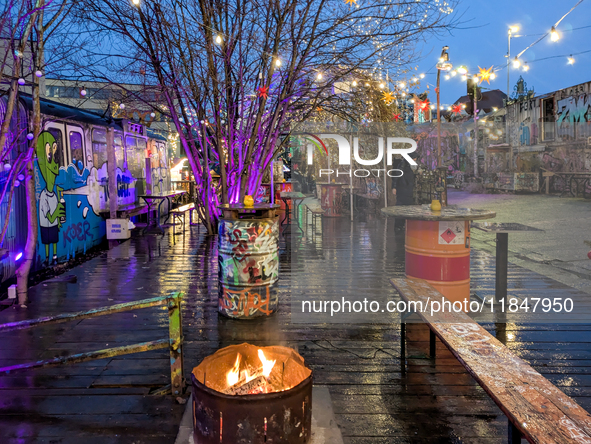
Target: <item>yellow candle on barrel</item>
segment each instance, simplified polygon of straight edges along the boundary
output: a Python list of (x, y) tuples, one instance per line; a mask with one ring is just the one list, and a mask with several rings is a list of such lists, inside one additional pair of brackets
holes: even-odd
[(247, 207), (252, 207), (254, 204), (254, 200), (252, 196), (250, 195), (245, 195), (244, 200), (244, 205)]

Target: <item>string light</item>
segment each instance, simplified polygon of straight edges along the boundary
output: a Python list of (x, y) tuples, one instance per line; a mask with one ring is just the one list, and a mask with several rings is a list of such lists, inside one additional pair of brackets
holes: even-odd
[(382, 89), (386, 86), (385, 85), (384, 83), (380, 83), (379, 86), (380, 89)]
[(517, 25), (513, 25), (511, 26), (510, 26), (509, 30), (511, 33), (515, 33), (515, 32), (519, 31), (519, 26)]
[(457, 71), (456, 70), (452, 70), (454, 71), (451, 71), (451, 76), (454, 77), (457, 75)]
[(529, 70), (529, 66), (526, 61), (523, 65), (523, 70), (527, 72)]
[(277, 58), (275, 62), (275, 66), (278, 67), (280, 67), (282, 63), (280, 59)]
[(575, 59), (571, 54), (568, 58), (568, 64), (572, 65), (573, 64), (575, 63)]
[(217, 35), (215, 41), (218, 44), (222, 44), (223, 39), (222, 39), (221, 35)]
[(515, 69), (519, 68), (521, 64), (517, 56), (516, 56), (513, 61), (513, 66)]
[(468, 69), (464, 66), (461, 66), (457, 68), (457, 72), (460, 74), (464, 75), (468, 73)]
[(556, 31), (555, 26), (552, 26), (550, 33), (551, 41), (554, 42), (558, 41), (560, 38), (560, 36), (558, 32)]
[(138, 6), (140, 5), (140, 0), (132, 0), (133, 5)]
[(466, 81), (468, 77), (466, 76), (468, 75), (464, 74), (461, 76), (461, 80), (464, 81)]
[(496, 78), (496, 73), (492, 72), (490, 75), (490, 79), (493, 80)]
[(401, 88), (405, 88), (406, 84), (403, 82), (401, 82), (397, 85)]
[(353, 81), (352, 84), (353, 87), (357, 87), (357, 81)]
[(318, 73), (317, 76), (317, 80), (322, 80), (323, 78), (323, 77), (322, 73)]
[(425, 77), (425, 74), (422, 73), (418, 76), (422, 79)]
[(450, 79), (450, 75), (445, 74), (447, 75), (444, 76), (445, 80), (449, 80)]

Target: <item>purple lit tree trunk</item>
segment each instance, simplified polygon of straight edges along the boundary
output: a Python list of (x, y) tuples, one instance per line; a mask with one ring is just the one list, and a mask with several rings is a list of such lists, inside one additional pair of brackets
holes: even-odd
[[(166, 114), (174, 125), (195, 176), (199, 208), (209, 233), (216, 233), (219, 214), (218, 204), (242, 202), (246, 194), (255, 195), (272, 160), (285, 146), (293, 125), (318, 114), (319, 106), (332, 117), (355, 120), (359, 117), (359, 104), (365, 105), (363, 90), (350, 88), (354, 80), (364, 77), (377, 78), (376, 67), (388, 66), (391, 72), (403, 75), (416, 58), (412, 43), (428, 34), (449, 28), (453, 1), (448, 2), (448, 8), (432, 8), (429, 3), (406, 0), (392, 4), (371, 2), (357, 6), (338, 0), (270, 0), (265, 2), (228, 0), (159, 0), (141, 1), (138, 5), (118, 0), (85, 0), (77, 3), (76, 19), (85, 22), (85, 29), (75, 36), (80, 41), (85, 41), (77, 55), (79, 71), (112, 82), (152, 84), (158, 88), (166, 105)], [(214, 186), (211, 169), (219, 172), (220, 182)], [(103, 50), (97, 42), (109, 41), (109, 50)]]

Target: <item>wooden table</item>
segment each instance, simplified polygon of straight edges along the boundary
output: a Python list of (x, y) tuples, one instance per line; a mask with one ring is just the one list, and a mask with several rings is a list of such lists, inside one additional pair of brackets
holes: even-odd
[(297, 227), (302, 234), (304, 234), (304, 232), (300, 225), (299, 220), (297, 216), (297, 212), (299, 208), (300, 203), (306, 196), (300, 192), (295, 192), (280, 192), (279, 196), (281, 200), (285, 203), (285, 216), (283, 222), (287, 223), (286, 224), (283, 230), (284, 233), (289, 225), (290, 227), (291, 219), (291, 207), (286, 200), (291, 200), (293, 203), (294, 210), (296, 214), (296, 221)]
[(402, 205), (380, 209), (382, 213), (388, 216), (407, 219), (405, 241), (405, 270), (407, 276), (426, 280), (451, 301), (462, 301), (470, 299), (470, 220), (495, 218), (496, 213), (492, 211), (448, 206), (437, 212), (432, 211), (429, 205)]
[[(156, 232), (163, 235), (164, 231), (160, 223), (161, 211), (161, 206), (165, 199), (168, 203), (168, 211), (170, 211), (172, 203), (181, 196), (185, 195), (187, 191), (171, 191), (166, 193), (141, 195), (139, 197), (145, 201), (148, 207), (148, 218), (150, 219), (151, 210), (157, 201), (158, 205), (158, 213), (156, 217), (156, 220), (148, 221), (148, 225), (144, 228), (143, 233), (148, 232)], [(168, 212), (165, 222), (168, 220), (169, 214)]]

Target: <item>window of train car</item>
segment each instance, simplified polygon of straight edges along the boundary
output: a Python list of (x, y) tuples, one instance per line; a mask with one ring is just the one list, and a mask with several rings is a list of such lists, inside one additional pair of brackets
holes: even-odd
[(125, 152), (123, 146), (123, 138), (121, 132), (115, 132), (114, 139), (115, 154), (117, 163), (117, 166), (122, 172), (125, 168)]
[(126, 147), (127, 165), (129, 170), (134, 178), (142, 178), (145, 164), (146, 148), (146, 140), (142, 138), (126, 135), (125, 142), (126, 140)]
[(92, 142), (93, 164), (99, 170), (107, 161), (107, 133), (105, 129), (99, 128), (94, 128), (92, 131)]
[(85, 163), (82, 134), (77, 131), (69, 131), (69, 140), (70, 156), (71, 162), (80, 175), (84, 171)]

